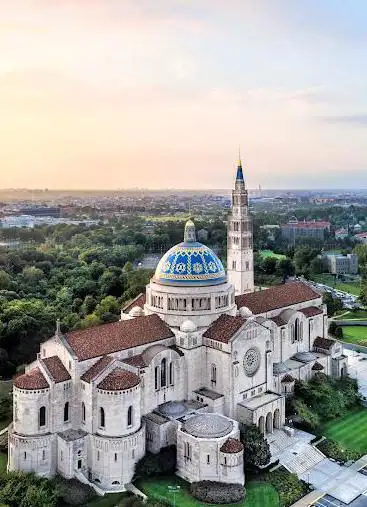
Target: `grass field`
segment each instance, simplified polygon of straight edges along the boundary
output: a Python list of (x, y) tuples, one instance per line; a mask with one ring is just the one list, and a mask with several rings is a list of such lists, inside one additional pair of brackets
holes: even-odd
[(110, 493), (112, 494), (107, 494), (103, 497), (99, 496), (87, 503), (85, 507), (112, 507), (123, 506), (125, 501), (128, 497), (128, 493)]
[[(180, 491), (176, 496), (176, 503), (177, 507), (198, 507), (204, 504), (196, 500), (190, 494), (188, 484), (176, 477), (169, 477), (171, 478), (152, 479), (137, 485), (145, 494), (163, 498), (173, 501), (172, 494), (168, 493), (168, 486), (180, 485)], [(256, 482), (246, 484), (246, 496), (245, 501), (237, 505), (241, 507), (279, 507), (279, 499), (278, 494), (271, 484), (263, 482), (257, 483)]]
[(314, 275), (314, 281), (327, 285), (331, 287), (335, 287), (338, 290), (344, 291), (354, 295), (359, 296), (360, 292), (360, 282), (342, 282), (338, 280), (335, 282), (334, 276), (327, 274)]
[(331, 421), (325, 424), (323, 433), (326, 437), (339, 442), (346, 447), (363, 453), (367, 453), (367, 409), (361, 407), (349, 412), (344, 416), (337, 420)]
[(286, 258), (286, 256), (281, 254), (277, 254), (270, 250), (261, 250), (260, 253), (263, 259), (267, 257), (274, 257), (279, 260), (282, 259)]
[(343, 326), (343, 341), (349, 343), (358, 344), (362, 345), (367, 346), (367, 326)]

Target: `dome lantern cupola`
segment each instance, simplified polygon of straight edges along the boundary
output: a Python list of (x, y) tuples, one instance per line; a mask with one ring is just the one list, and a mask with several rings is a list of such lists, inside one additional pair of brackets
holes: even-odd
[(195, 225), (191, 219), (187, 221), (185, 225), (184, 236), (184, 242), (188, 243), (192, 242), (196, 242), (196, 234)]

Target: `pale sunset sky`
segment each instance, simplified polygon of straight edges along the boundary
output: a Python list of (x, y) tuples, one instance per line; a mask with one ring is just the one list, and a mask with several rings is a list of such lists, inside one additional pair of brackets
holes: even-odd
[(248, 187), (279, 188), (367, 188), (367, 0), (2, 0), (0, 4), (0, 147), (1, 187), (110, 189), (139, 187), (152, 188), (231, 188), (240, 144)]

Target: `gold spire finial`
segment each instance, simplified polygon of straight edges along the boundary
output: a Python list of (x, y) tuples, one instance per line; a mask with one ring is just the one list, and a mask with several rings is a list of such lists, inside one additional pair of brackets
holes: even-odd
[(237, 165), (242, 166), (241, 155), (240, 148), (240, 144), (238, 149), (239, 159), (239, 164)]

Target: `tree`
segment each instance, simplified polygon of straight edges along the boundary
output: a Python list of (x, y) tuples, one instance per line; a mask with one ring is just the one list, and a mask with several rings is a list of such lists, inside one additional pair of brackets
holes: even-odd
[(244, 464), (245, 468), (249, 468), (265, 466), (269, 463), (271, 457), (269, 444), (264, 435), (260, 431), (258, 427), (254, 425), (241, 425), (241, 440), (244, 446)]
[(359, 301), (360, 301), (362, 305), (367, 306), (367, 281), (364, 281), (362, 284), (359, 297)]
[(172, 445), (161, 449), (158, 454), (153, 454), (149, 452), (135, 465), (135, 480), (141, 479), (145, 479), (149, 477), (155, 477), (161, 475), (168, 475), (174, 473), (176, 469), (176, 457), (177, 453), (176, 446)]
[(276, 257), (270, 256), (268, 257), (266, 257), (263, 262), (263, 270), (265, 274), (270, 275), (274, 274), (276, 269), (277, 261)]
[(11, 282), (11, 278), (7, 272), (3, 270), (0, 270), (0, 290), (7, 289), (10, 287)]
[(343, 305), (340, 299), (332, 296), (333, 295), (329, 292), (325, 292), (323, 296), (323, 302), (325, 305), (326, 303), (328, 316), (332, 316), (337, 313), (343, 309)]
[(289, 277), (293, 275), (294, 275), (294, 266), (291, 259), (288, 257), (277, 260), (276, 272), (283, 280), (284, 281)]

